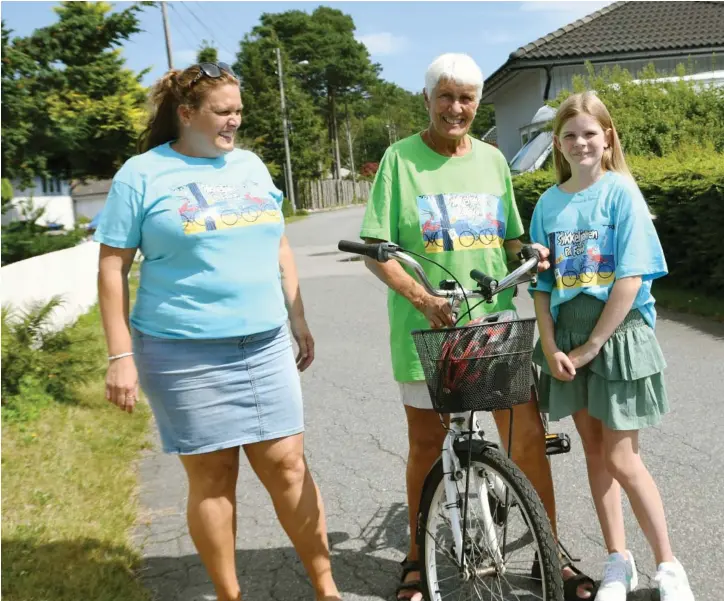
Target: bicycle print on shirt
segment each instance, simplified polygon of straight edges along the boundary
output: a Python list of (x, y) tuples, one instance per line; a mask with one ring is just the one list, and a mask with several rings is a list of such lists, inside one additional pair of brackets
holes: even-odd
[(607, 286), (613, 284), (615, 272), (614, 239), (613, 233), (616, 227), (611, 224), (584, 230), (567, 230), (549, 233), (549, 246), (555, 259), (554, 268), (556, 287), (560, 290), (575, 288), (595, 286)]
[(421, 233), (426, 253), (502, 248), (505, 238), (506, 227), (503, 203), (500, 198), (490, 194), (465, 193), (418, 195), (417, 201)]
[(271, 192), (261, 193), (256, 185), (250, 191), (249, 186), (217, 185), (191, 183), (174, 189), (173, 193), (180, 202), (178, 212), (182, 229), (186, 235), (231, 228), (282, 222), (279, 207), (279, 200)]

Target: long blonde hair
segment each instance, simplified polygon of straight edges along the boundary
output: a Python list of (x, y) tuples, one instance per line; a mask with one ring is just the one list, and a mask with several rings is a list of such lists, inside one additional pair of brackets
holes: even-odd
[[(610, 130), (610, 145), (604, 151), (601, 162), (602, 170), (607, 171), (614, 171), (632, 178), (632, 176), (626, 162), (617, 132), (607, 108), (594, 92), (589, 91), (571, 95), (560, 105), (553, 123), (553, 134), (558, 137), (564, 124), (570, 119), (582, 114), (588, 115), (596, 119), (603, 131)], [(553, 153), (557, 184), (561, 184), (571, 177), (571, 166), (554, 144)]]
[(214, 78), (203, 76), (199, 76), (201, 71), (199, 65), (192, 65), (184, 70), (174, 69), (170, 70), (159, 79), (154, 85), (149, 96), (151, 107), (149, 120), (145, 129), (139, 137), (137, 146), (138, 152), (142, 153), (161, 144), (178, 139), (179, 129), (177, 110), (179, 106), (184, 105), (198, 108), (206, 95), (215, 88), (227, 84), (234, 84), (239, 85), (239, 81), (228, 71), (222, 69), (220, 77)]

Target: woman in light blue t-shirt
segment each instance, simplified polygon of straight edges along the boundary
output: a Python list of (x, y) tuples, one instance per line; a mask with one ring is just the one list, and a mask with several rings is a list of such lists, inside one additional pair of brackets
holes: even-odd
[[(214, 585), (219, 601), (236, 601), (241, 595), (235, 567), (235, 493), (241, 447), (272, 498), (280, 521), (300, 555), (319, 600), (340, 598), (331, 574), (323, 503), (304, 459), (302, 396), (298, 371), (306, 369), (314, 359), (314, 342), (305, 318), (293, 255), (284, 233), (282, 197), (261, 160), (253, 153), (235, 148), (234, 138), (241, 121), (242, 105), (238, 79), (225, 63), (201, 63), (182, 70), (171, 70), (155, 84), (151, 98), (156, 108), (140, 144), (142, 153), (128, 160), (115, 176), (95, 238), (100, 244), (99, 297), (110, 357), (105, 389), (108, 400), (130, 413), (136, 402), (139, 382), (153, 410), (164, 452), (179, 454), (189, 480), (188, 521), (190, 534)], [(130, 317), (127, 276), (138, 248), (143, 255), (137, 299)], [(300, 350), (295, 359), (286, 320)]]

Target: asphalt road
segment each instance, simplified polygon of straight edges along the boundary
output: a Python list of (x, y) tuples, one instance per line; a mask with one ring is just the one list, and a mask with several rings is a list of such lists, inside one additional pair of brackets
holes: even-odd
[[(350, 261), (335, 248), (338, 239), (356, 240), (363, 209), (353, 208), (314, 215), (289, 226), (288, 235), (296, 254), (308, 319), (316, 339), (317, 360), (303, 376), (307, 456), (326, 505), (335, 577), (346, 601), (392, 599), (406, 545), (407, 522), (404, 489), (404, 471), (407, 446), (403, 412), (390, 368), (384, 287), (357, 261)], [(724, 585), (724, 439), (724, 415), (721, 377), (724, 371), (724, 326), (661, 311), (656, 331), (668, 361), (667, 384), (673, 410), (660, 426), (641, 433), (641, 453), (658, 484), (665, 503), (675, 553), (687, 569), (698, 601), (719, 601)], [(187, 533), (185, 523), (186, 481), (178, 459), (152, 450), (141, 463), (141, 500), (144, 511), (134, 538), (144, 556), (142, 577), (159, 601), (198, 601), (216, 598)], [(245, 463), (241, 466), (238, 490), (238, 569), (245, 601), (313, 599), (312, 591), (289, 542), (275, 518), (268, 496)], [(582, 561), (580, 567), (595, 578), (600, 578), (605, 552), (590, 496), (581, 446), (570, 419), (553, 425), (572, 436), (573, 452), (552, 458), (562, 540)], [(635, 555), (640, 573), (640, 590), (629, 599), (650, 599), (655, 562), (626, 502), (628, 545)], [(522, 293), (517, 304), (522, 315), (532, 315), (532, 302)]]

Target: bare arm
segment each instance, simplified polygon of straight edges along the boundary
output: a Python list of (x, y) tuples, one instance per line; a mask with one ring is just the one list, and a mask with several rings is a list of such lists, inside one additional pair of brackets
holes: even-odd
[(603, 346), (630, 311), (642, 283), (642, 279), (639, 275), (616, 280), (603, 310), (597, 322), (586, 343), (569, 353), (569, 358), (577, 368), (590, 362), (598, 353)]
[[(504, 248), (509, 262), (514, 262), (519, 260), (518, 255), (524, 244), (518, 239), (512, 239), (504, 241)], [(538, 265), (538, 272), (542, 272), (550, 268), (550, 263), (548, 259), (550, 252), (549, 248), (537, 243), (535, 243), (530, 245), (537, 249), (540, 255), (541, 259)]]
[[(430, 295), (416, 279), (407, 273), (397, 261), (392, 260), (382, 263), (369, 258), (365, 258), (365, 264), (370, 271), (387, 286), (405, 298), (418, 310), (424, 314), (433, 328), (453, 326), (453, 319), (451, 309), (446, 299)], [(382, 242), (382, 240), (372, 239), (365, 239), (365, 243), (373, 243)]]
[(534, 302), (536, 317), (539, 329), (541, 344), (549, 367), (554, 377), (563, 381), (571, 381), (575, 375), (575, 368), (568, 356), (558, 349), (555, 340), (555, 327), (550, 309), (550, 294), (546, 292), (534, 292)]
[(282, 235), (279, 252), (279, 266), (283, 293), (290, 321), (292, 333), (297, 343), (299, 350), (296, 360), (298, 369), (303, 372), (313, 361), (315, 356), (314, 341), (307, 323), (300, 289), (298, 275), (292, 249), (286, 235)]
[[(120, 249), (101, 244), (100, 249), (98, 284), (99, 303), (109, 356), (132, 352), (132, 347), (129, 322), (129, 297), (128, 276), (137, 249)], [(106, 398), (123, 410), (132, 412), (137, 396), (137, 374), (133, 357), (130, 356), (111, 361), (106, 376)]]

